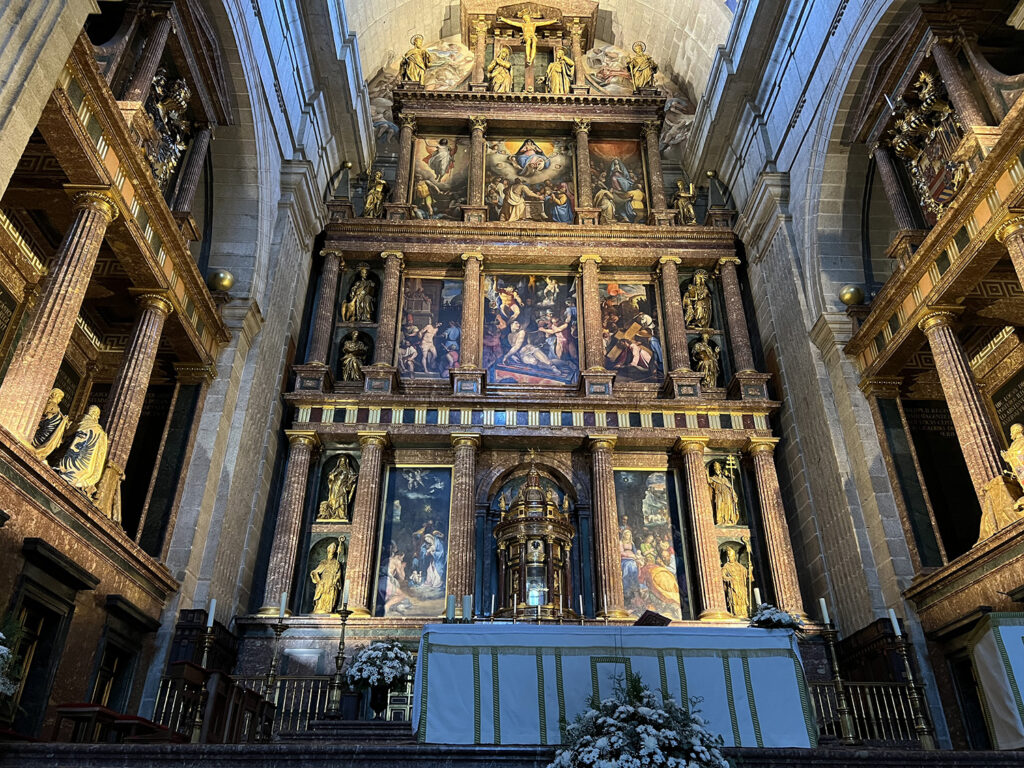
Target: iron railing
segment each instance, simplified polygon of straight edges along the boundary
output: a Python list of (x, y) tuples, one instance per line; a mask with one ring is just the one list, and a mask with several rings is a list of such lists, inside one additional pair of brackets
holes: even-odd
[[(876, 744), (916, 746), (918, 742), (913, 711), (910, 701), (910, 686), (905, 683), (868, 683), (844, 681), (843, 684), (851, 713), (855, 737), (858, 741)], [(834, 681), (809, 683), (809, 687), (817, 718), (820, 735), (841, 738), (841, 723)], [(918, 694), (923, 694), (919, 687)]]
[[(310, 721), (322, 718), (326, 713), (328, 702), (328, 687), (331, 680), (330, 676), (279, 676), (276, 681), (277, 691), (277, 704), (273, 728), (273, 732), (302, 732), (308, 730)], [(236, 683), (262, 696), (265, 695), (266, 676), (235, 677)], [(273, 701), (273, 695), (266, 695), (267, 699)]]

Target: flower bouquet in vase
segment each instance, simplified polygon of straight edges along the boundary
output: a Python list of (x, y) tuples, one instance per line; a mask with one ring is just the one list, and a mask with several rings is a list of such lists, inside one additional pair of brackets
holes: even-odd
[(347, 678), (350, 685), (354, 688), (368, 689), (370, 693), (370, 707), (377, 719), (382, 719), (387, 708), (389, 694), (392, 689), (408, 680), (412, 674), (413, 656), (395, 641), (382, 641), (373, 643), (359, 652), (348, 669)]

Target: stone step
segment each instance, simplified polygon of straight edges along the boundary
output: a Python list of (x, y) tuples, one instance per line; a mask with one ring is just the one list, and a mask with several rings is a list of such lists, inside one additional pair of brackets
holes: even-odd
[(367, 744), (390, 744), (403, 743), (412, 744), (416, 743), (411, 722), (401, 722), (323, 719), (311, 721), (308, 726), (308, 730), (297, 732), (282, 731), (278, 735), (280, 742), (333, 742)]

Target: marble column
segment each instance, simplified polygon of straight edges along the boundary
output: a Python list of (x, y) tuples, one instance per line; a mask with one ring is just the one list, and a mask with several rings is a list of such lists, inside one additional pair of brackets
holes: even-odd
[(931, 52), (945, 88), (963, 126), (968, 130), (973, 126), (986, 126), (987, 122), (979, 104), (968, 84), (956, 55), (950, 46), (953, 40), (937, 38), (932, 46)]
[(450, 523), (449, 530), (447, 592), (456, 596), (460, 607), (462, 595), (474, 595), (476, 569), (475, 502), (476, 453), (481, 441), (480, 435), (471, 433), (452, 433), (451, 438), (454, 450), (454, 461)]
[(660, 121), (652, 120), (644, 123), (642, 132), (646, 145), (646, 151), (650, 176), (651, 194), (649, 215), (655, 211), (664, 211), (667, 207), (664, 186), (664, 180), (661, 163), (660, 148), (659, 144), (661, 127)]
[(56, 253), (50, 266), (46, 287), (18, 344), (0, 388), (0, 423), (24, 442), (28, 442), (34, 433), (70, 340), (107, 228), (117, 215), (116, 199), (105, 189), (79, 191), (73, 198), (75, 218)]
[(618, 521), (612, 457), (616, 437), (608, 435), (590, 436), (590, 447), (592, 462), (592, 495), (594, 515), (596, 590), (601, 610), (597, 615), (609, 617), (624, 617), (629, 615), (625, 610), (622, 579)]
[(103, 424), (108, 436), (108, 452), (105, 469), (97, 486), (96, 505), (109, 517), (120, 524), (120, 485), (133, 443), (166, 319), (173, 310), (173, 306), (164, 291), (140, 292), (136, 299), (141, 311), (137, 319), (107, 400), (106, 412)]
[(582, 66), (582, 62), (584, 54), (583, 47), (583, 34), (585, 30), (585, 26), (577, 19), (572, 22), (568, 28), (570, 35), (571, 56), (576, 65), (574, 73), (574, 83), (573, 92), (587, 92), (589, 89), (586, 82), (584, 67)]
[(1006, 248), (1020, 283), (1024, 287), (1024, 215), (1018, 215), (1012, 217), (1002, 224), (996, 232), (996, 238)]
[(174, 198), (173, 209), (176, 214), (188, 214), (192, 212), (192, 208), (199, 181), (203, 171), (213, 130), (209, 124), (199, 124), (195, 129), (184, 165), (180, 171)]
[(395, 186), (392, 195), (392, 203), (404, 205), (408, 202), (408, 195), (412, 158), (412, 150), (416, 120), (414, 116), (402, 114), (399, 119), (401, 124), (399, 136), (398, 162)]
[(285, 476), (277, 517), (260, 614), (277, 615), (282, 593), (292, 591), (296, 561), (301, 537), (306, 494), (309, 481), (310, 467), (314, 452), (319, 446), (319, 438), (314, 431), (286, 430), (289, 446)]
[(790, 537), (773, 454), (778, 438), (751, 438), (747, 449), (753, 461), (761, 510), (761, 519), (775, 601), (777, 606), (794, 615), (806, 615), (802, 602)]
[(487, 36), (489, 29), (489, 24), (485, 17), (479, 17), (473, 23), (474, 63), (470, 80), (470, 90), (478, 90), (472, 86), (485, 86), (481, 90), (486, 90), (485, 69), (485, 63)]
[(599, 265), (603, 259), (597, 254), (584, 254), (579, 258), (582, 287), (583, 305), (584, 353), (584, 369), (589, 370), (604, 370), (604, 348), (602, 330), (601, 311), (599, 303)]
[(481, 300), (482, 296), (481, 277), (483, 254), (478, 252), (462, 253), (464, 265), (463, 296), (461, 323), (460, 367), (479, 368), (481, 356), (482, 334), (482, 317)]
[(712, 502), (703, 453), (708, 438), (680, 438), (680, 446), (684, 461), (686, 488), (695, 560), (696, 581), (701, 609), (699, 616), (700, 620), (717, 620), (731, 618), (726, 606), (724, 586), (721, 575), (721, 564), (713, 513)]
[(306, 364), (327, 365), (333, 328), (340, 270), (344, 267), (343, 254), (337, 250), (328, 248), (321, 250), (322, 264), (317, 296), (317, 309), (313, 320), (311, 337), (306, 359)]
[(755, 370), (752, 350), (739, 282), (736, 268), (740, 261), (738, 257), (734, 255), (721, 258), (718, 263), (718, 268), (721, 279), (727, 320), (730, 344), (736, 372), (741, 373)]
[(355, 615), (369, 616), (372, 609), (372, 591), (374, 586), (375, 560), (377, 549), (377, 521), (380, 515), (380, 496), (384, 454), (389, 442), (387, 432), (360, 432), (359, 436), (361, 454), (356, 493), (353, 506), (351, 536), (346, 572), (346, 579), (350, 592), (349, 606)]
[(919, 322), (919, 327), (927, 338), (954, 427), (983, 512), (989, 504), (994, 503), (996, 515), (1006, 513), (1006, 503), (1012, 511), (1013, 499), (1003, 483), (1000, 443), (985, 406), (965, 353), (953, 326), (957, 308), (935, 308)]
[(882, 184), (886, 198), (893, 212), (898, 228), (903, 231), (915, 230), (917, 226), (910, 200), (907, 196), (893, 159), (892, 153), (888, 148), (878, 144), (873, 148), (872, 153)]
[(160, 10), (155, 15), (143, 51), (136, 65), (135, 70), (123, 97), (122, 101), (136, 101), (145, 102), (149, 93), (152, 83), (162, 57), (171, 28), (171, 20), (169, 10)]
[(403, 253), (398, 251), (384, 251), (381, 255), (385, 266), (383, 283), (378, 305), (378, 335), (376, 341), (374, 364), (379, 365), (394, 366), (394, 353), (399, 307), (399, 294), (404, 258)]
[(471, 131), (470, 162), (468, 185), (468, 205), (473, 206), (483, 206), (485, 147), (485, 134), (487, 123), (483, 117), (474, 116), (469, 119)]
[[(593, 193), (591, 179), (591, 167), (589, 151), (589, 131), (591, 127), (591, 120), (577, 118), (573, 120), (573, 126), (576, 142), (576, 146), (578, 181), (578, 208), (591, 208), (593, 204)], [(577, 67), (577, 72), (582, 68)]]
[(666, 362), (666, 371), (690, 371), (690, 360), (688, 348), (678, 270), (682, 258), (672, 255), (667, 255), (659, 258), (659, 270), (664, 301), (665, 329), (665, 336), (669, 358)]

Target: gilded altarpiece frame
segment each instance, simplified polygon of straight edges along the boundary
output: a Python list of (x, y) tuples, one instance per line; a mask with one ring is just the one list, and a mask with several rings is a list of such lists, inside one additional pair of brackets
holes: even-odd
[(600, 303), (605, 369), (616, 373), (615, 386), (629, 385), (658, 384), (663, 380), (665, 369), (664, 345), (662, 341), (661, 299), (658, 285), (645, 276), (608, 272), (599, 284), (598, 299)]

